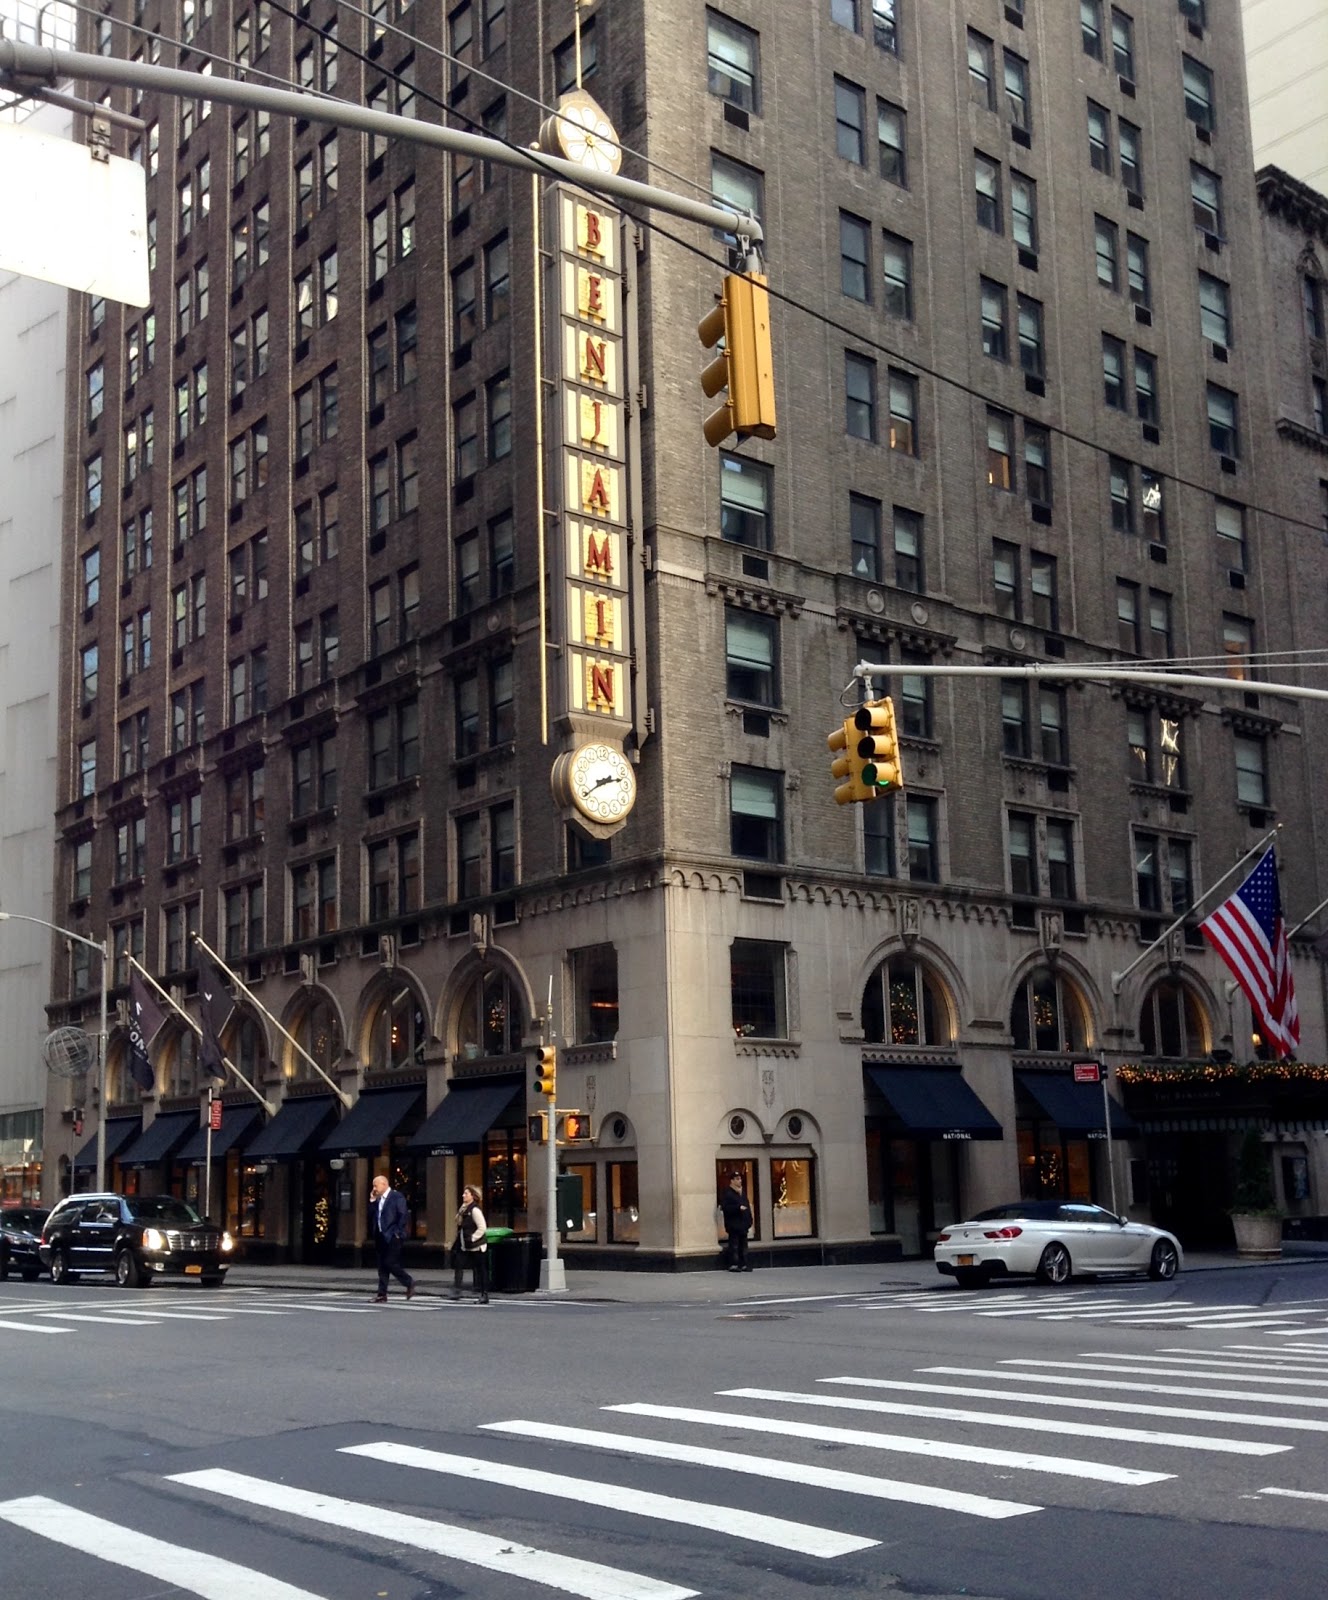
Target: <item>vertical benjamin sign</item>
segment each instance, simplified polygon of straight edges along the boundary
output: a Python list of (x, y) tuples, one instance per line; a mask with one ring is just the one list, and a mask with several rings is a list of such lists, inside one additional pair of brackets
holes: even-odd
[(554, 189), (553, 202), (557, 211), (558, 377), (561, 420), (558, 479), (562, 496), (562, 571), (554, 576), (561, 596), (565, 667), (557, 712), (580, 736), (597, 730), (622, 739), (631, 727), (630, 687), (629, 570), (627, 558), (628, 472), (624, 384), (625, 363), (621, 217), (617, 212), (566, 189)]

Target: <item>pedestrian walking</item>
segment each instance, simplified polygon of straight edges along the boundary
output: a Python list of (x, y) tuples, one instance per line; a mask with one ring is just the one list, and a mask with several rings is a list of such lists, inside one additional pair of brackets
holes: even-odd
[(374, 1300), (379, 1303), (387, 1302), (389, 1276), (404, 1284), (407, 1301), (414, 1297), (415, 1281), (401, 1266), (401, 1255), (407, 1227), (407, 1210), (404, 1197), (399, 1191), (391, 1188), (387, 1176), (380, 1174), (373, 1179), (370, 1201), (370, 1225), (375, 1244), (378, 1274), (378, 1288)]
[(471, 1266), (474, 1292), (479, 1302), (485, 1304), (489, 1302), (487, 1263), (487, 1224), (480, 1206), (480, 1195), (474, 1187), (467, 1185), (462, 1190), (462, 1203), (456, 1215), (457, 1234), (453, 1247), (454, 1283), (453, 1298), (460, 1299), (463, 1272), (467, 1262)]
[(747, 1261), (747, 1237), (753, 1223), (751, 1207), (743, 1191), (743, 1181), (739, 1174), (733, 1173), (727, 1188), (722, 1192), (719, 1202), (727, 1237), (728, 1269), (736, 1272), (752, 1270)]

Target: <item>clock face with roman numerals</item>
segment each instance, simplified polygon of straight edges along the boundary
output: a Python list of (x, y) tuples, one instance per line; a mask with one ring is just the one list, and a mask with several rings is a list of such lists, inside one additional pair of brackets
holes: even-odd
[(621, 752), (606, 744), (592, 743), (579, 747), (572, 755), (567, 775), (572, 802), (591, 822), (618, 823), (628, 815), (635, 801), (636, 786), (633, 768)]

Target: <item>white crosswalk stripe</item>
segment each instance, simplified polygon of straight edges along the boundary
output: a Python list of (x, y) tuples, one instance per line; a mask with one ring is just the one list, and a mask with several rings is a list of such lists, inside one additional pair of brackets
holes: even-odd
[(1209, 1388), (1112, 1380), (1100, 1372), (1092, 1377), (1078, 1378), (1044, 1372), (1024, 1374), (1006, 1371), (1004, 1365), (997, 1369), (939, 1366), (924, 1367), (920, 1371), (947, 1376), (963, 1376), (985, 1378), (1002, 1377), (1019, 1382), (1034, 1382), (1071, 1387), (1075, 1386), (1177, 1396), (1245, 1400), (1254, 1398), (1262, 1405), (1299, 1405), (1316, 1408), (1328, 1408), (1328, 1397), (1264, 1394), (1252, 1396), (1239, 1389)]
[(46, 1539), (133, 1570), (208, 1600), (320, 1600), (311, 1591), (293, 1586), (232, 1561), (157, 1538), (38, 1495), (0, 1502), (0, 1519)]
[(632, 1489), (617, 1483), (606, 1483), (388, 1442), (343, 1447), (344, 1453), (441, 1473), (448, 1473), (502, 1485), (696, 1527), (826, 1559), (877, 1545), (876, 1540), (841, 1534), (825, 1528), (723, 1506)]
[[(1141, 1282), (1108, 1291), (1100, 1288), (1032, 1288), (972, 1293), (945, 1286), (921, 1290), (887, 1290), (843, 1297), (844, 1306), (877, 1313), (909, 1311), (938, 1316), (971, 1316), (1001, 1321), (1094, 1321), (1123, 1326), (1223, 1327), (1283, 1333), (1289, 1336), (1328, 1334), (1328, 1297), (1279, 1302), (1273, 1306), (1241, 1302), (1206, 1304), (1187, 1298), (1157, 1298), (1158, 1288)], [(761, 1305), (796, 1304), (796, 1300), (780, 1301), (762, 1300)]]
[(516, 1543), (510, 1540), (374, 1505), (370, 1505), (224, 1469), (205, 1469), (171, 1476), (170, 1481), (274, 1511), (443, 1556), (514, 1578), (525, 1578), (588, 1600), (687, 1600), (699, 1592), (634, 1573)]

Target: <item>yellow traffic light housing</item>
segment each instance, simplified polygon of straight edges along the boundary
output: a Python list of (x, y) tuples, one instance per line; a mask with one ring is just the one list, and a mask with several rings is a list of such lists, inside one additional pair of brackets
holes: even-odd
[(593, 1138), (592, 1120), (588, 1113), (580, 1111), (571, 1111), (562, 1115), (559, 1119), (560, 1142), (565, 1142), (569, 1144), (589, 1142)]
[(832, 776), (840, 781), (834, 791), (836, 803), (842, 805), (876, 799), (876, 791), (864, 784), (862, 777), (862, 763), (857, 754), (857, 746), (861, 737), (852, 718), (845, 720), (841, 727), (828, 734), (827, 745), (835, 757), (831, 765)]
[(723, 282), (720, 302), (698, 325), (698, 335), (704, 348), (711, 349), (723, 341), (723, 347), (702, 372), (702, 391), (711, 398), (727, 388), (728, 394), (721, 406), (706, 419), (703, 430), (707, 443), (715, 448), (736, 431), (740, 438), (752, 435), (772, 440), (776, 435), (775, 392), (767, 278), (760, 274), (727, 274)]
[(556, 1098), (557, 1050), (553, 1045), (542, 1045), (537, 1052), (537, 1074), (534, 1084), (534, 1091), (552, 1101)]
[(854, 715), (853, 724), (859, 734), (857, 753), (860, 764), (858, 771), (859, 781), (875, 795), (903, 787), (902, 769), (893, 704), (889, 697), (862, 705)]
[(528, 1115), (528, 1126), (527, 1139), (529, 1144), (542, 1144), (546, 1142), (547, 1136), (547, 1113), (541, 1112)]

